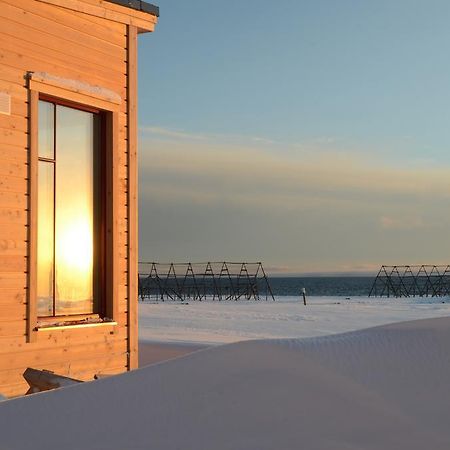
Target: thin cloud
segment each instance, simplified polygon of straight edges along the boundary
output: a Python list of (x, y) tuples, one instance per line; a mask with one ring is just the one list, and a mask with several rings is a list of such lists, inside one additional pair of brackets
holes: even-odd
[[(157, 140), (148, 135), (141, 139), (139, 168), (140, 175), (141, 230), (153, 230), (141, 237), (142, 255), (157, 260), (211, 259), (262, 260), (275, 271), (280, 266), (280, 272), (345, 271), (369, 271), (382, 264), (415, 261), (418, 257), (439, 263), (450, 253), (450, 246), (444, 238), (450, 225), (450, 209), (445, 206), (450, 198), (450, 166), (420, 168), (411, 166), (393, 167), (384, 161), (349, 151), (316, 151), (299, 149), (295, 152), (286, 152), (276, 144), (262, 145), (256, 141), (233, 143), (219, 139), (183, 139)], [(423, 239), (425, 229), (428, 237)]]
[(276, 144), (276, 141), (262, 136), (248, 136), (235, 134), (195, 133), (187, 132), (183, 130), (173, 129), (168, 127), (156, 126), (140, 126), (139, 131), (144, 137), (172, 139), (176, 141), (183, 141), (187, 142), (192, 141), (208, 141), (211, 143), (216, 143), (219, 141), (223, 143), (235, 145), (248, 143), (262, 145), (272, 145)]
[(154, 126), (140, 126), (139, 129), (140, 133), (146, 134), (168, 138), (173, 138), (179, 140), (206, 140), (208, 136), (204, 135), (186, 132), (182, 130), (176, 130), (162, 127)]
[(226, 187), (232, 191), (251, 192), (257, 188), (261, 194), (279, 192), (298, 194), (307, 192), (334, 197), (341, 195), (359, 197), (363, 194), (371, 196), (393, 196), (422, 198), (433, 195), (443, 198), (450, 197), (450, 168), (444, 167), (423, 170), (413, 167), (395, 168), (356, 156), (328, 152), (315, 155), (311, 153), (294, 157), (279, 155), (266, 150), (262, 151), (256, 148), (235, 147), (222, 144), (212, 145), (208, 143), (193, 146), (188, 141), (177, 145), (154, 144), (147, 152), (144, 145), (140, 154), (152, 156), (148, 158), (142, 157), (140, 166), (151, 173), (177, 178), (176, 184), (192, 182), (194, 186), (207, 187), (210, 183), (212, 190), (216, 187)]
[(423, 218), (418, 216), (402, 217), (394, 217), (382, 216), (380, 219), (380, 224), (383, 229), (390, 230), (407, 230), (424, 228), (425, 224)]

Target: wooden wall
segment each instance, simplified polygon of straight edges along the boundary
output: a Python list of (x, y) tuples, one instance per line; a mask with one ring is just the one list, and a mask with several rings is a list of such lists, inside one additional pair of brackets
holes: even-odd
[[(27, 367), (52, 370), (58, 373), (86, 380), (91, 379), (95, 373), (117, 373), (127, 370), (128, 364), (128, 261), (128, 167), (127, 38), (128, 28), (126, 24), (97, 17), (36, 0), (0, 0), (0, 91), (11, 94), (11, 116), (0, 114), (0, 393), (11, 396), (23, 394), (28, 388), (21, 375)], [(28, 71), (43, 72), (107, 88), (119, 94), (123, 98), (119, 117), (120, 129), (119, 206), (118, 210), (119, 284), (119, 303), (118, 326), (103, 326), (68, 329), (54, 329), (37, 333), (37, 342), (26, 343), (27, 279), (27, 228), (29, 221), (27, 208), (28, 182), (28, 95), (25, 76)]]

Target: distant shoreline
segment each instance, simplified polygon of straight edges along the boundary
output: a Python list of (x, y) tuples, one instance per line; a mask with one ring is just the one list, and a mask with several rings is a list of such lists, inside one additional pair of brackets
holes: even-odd
[(272, 273), (267, 271), (267, 276), (271, 278), (326, 278), (343, 278), (347, 277), (351, 278), (356, 277), (376, 277), (378, 271), (374, 272), (318, 272), (296, 273), (284, 273), (276, 272)]

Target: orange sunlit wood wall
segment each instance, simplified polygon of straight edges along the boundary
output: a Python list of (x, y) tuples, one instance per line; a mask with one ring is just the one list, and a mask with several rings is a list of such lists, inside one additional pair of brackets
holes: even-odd
[(10, 397), (24, 394), (29, 389), (22, 375), (27, 367), (47, 370), (81, 380), (91, 380), (97, 374), (115, 374), (137, 367), (137, 75), (137, 39), (139, 34), (153, 31), (157, 21), (158, 9), (141, 1), (128, 5), (116, 0), (0, 0), (0, 383), (0, 394)]

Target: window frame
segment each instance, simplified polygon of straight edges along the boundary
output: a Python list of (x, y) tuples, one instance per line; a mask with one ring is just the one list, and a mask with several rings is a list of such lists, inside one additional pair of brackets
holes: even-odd
[[(117, 225), (115, 221), (118, 205), (118, 185), (119, 179), (118, 168), (119, 116), (121, 98), (117, 94), (72, 80), (66, 80), (40, 73), (28, 73), (29, 140), (28, 213), (28, 259), (27, 276), (28, 280), (27, 311), (27, 342), (36, 342), (37, 332), (41, 330), (79, 326), (108, 325), (116, 325), (118, 317), (118, 267), (119, 255), (117, 249)], [(38, 153), (38, 110), (39, 100), (50, 101), (61, 105), (92, 112), (99, 112), (102, 116), (102, 163), (104, 176), (101, 183), (103, 212), (102, 227), (104, 249), (101, 259), (103, 278), (101, 287), (104, 291), (99, 313), (64, 316), (53, 316), (38, 318), (37, 311), (37, 233)]]
[[(38, 150), (38, 162), (50, 162), (54, 164), (54, 191), (53, 212), (55, 221), (56, 207), (56, 197), (57, 181), (56, 174), (58, 170), (58, 159), (56, 149), (56, 143), (57, 135), (56, 122), (57, 106), (61, 106), (98, 115), (100, 122), (100, 127), (98, 137), (99, 141), (98, 150), (100, 154), (98, 155), (100, 167), (99, 197), (93, 207), (101, 208), (99, 229), (96, 230), (100, 236), (94, 235), (94, 244), (95, 252), (94, 265), (99, 266), (94, 271), (94, 276), (99, 277), (97, 288), (102, 292), (97, 305), (97, 311), (90, 313), (82, 313), (62, 315), (55, 314), (55, 286), (56, 280), (55, 273), (57, 261), (53, 260), (53, 314), (45, 316), (37, 315), (38, 326), (43, 323), (60, 322), (64, 322), (76, 320), (99, 319), (106, 317), (106, 303), (105, 299), (106, 275), (105, 271), (106, 251), (106, 225), (105, 221), (106, 213), (105, 171), (106, 163), (106, 147), (105, 143), (106, 135), (105, 129), (106, 115), (102, 110), (70, 101), (64, 100), (40, 93), (38, 102), (42, 101), (54, 105), (54, 154), (53, 158), (41, 157)], [(53, 237), (53, 245), (56, 246), (56, 234)]]

